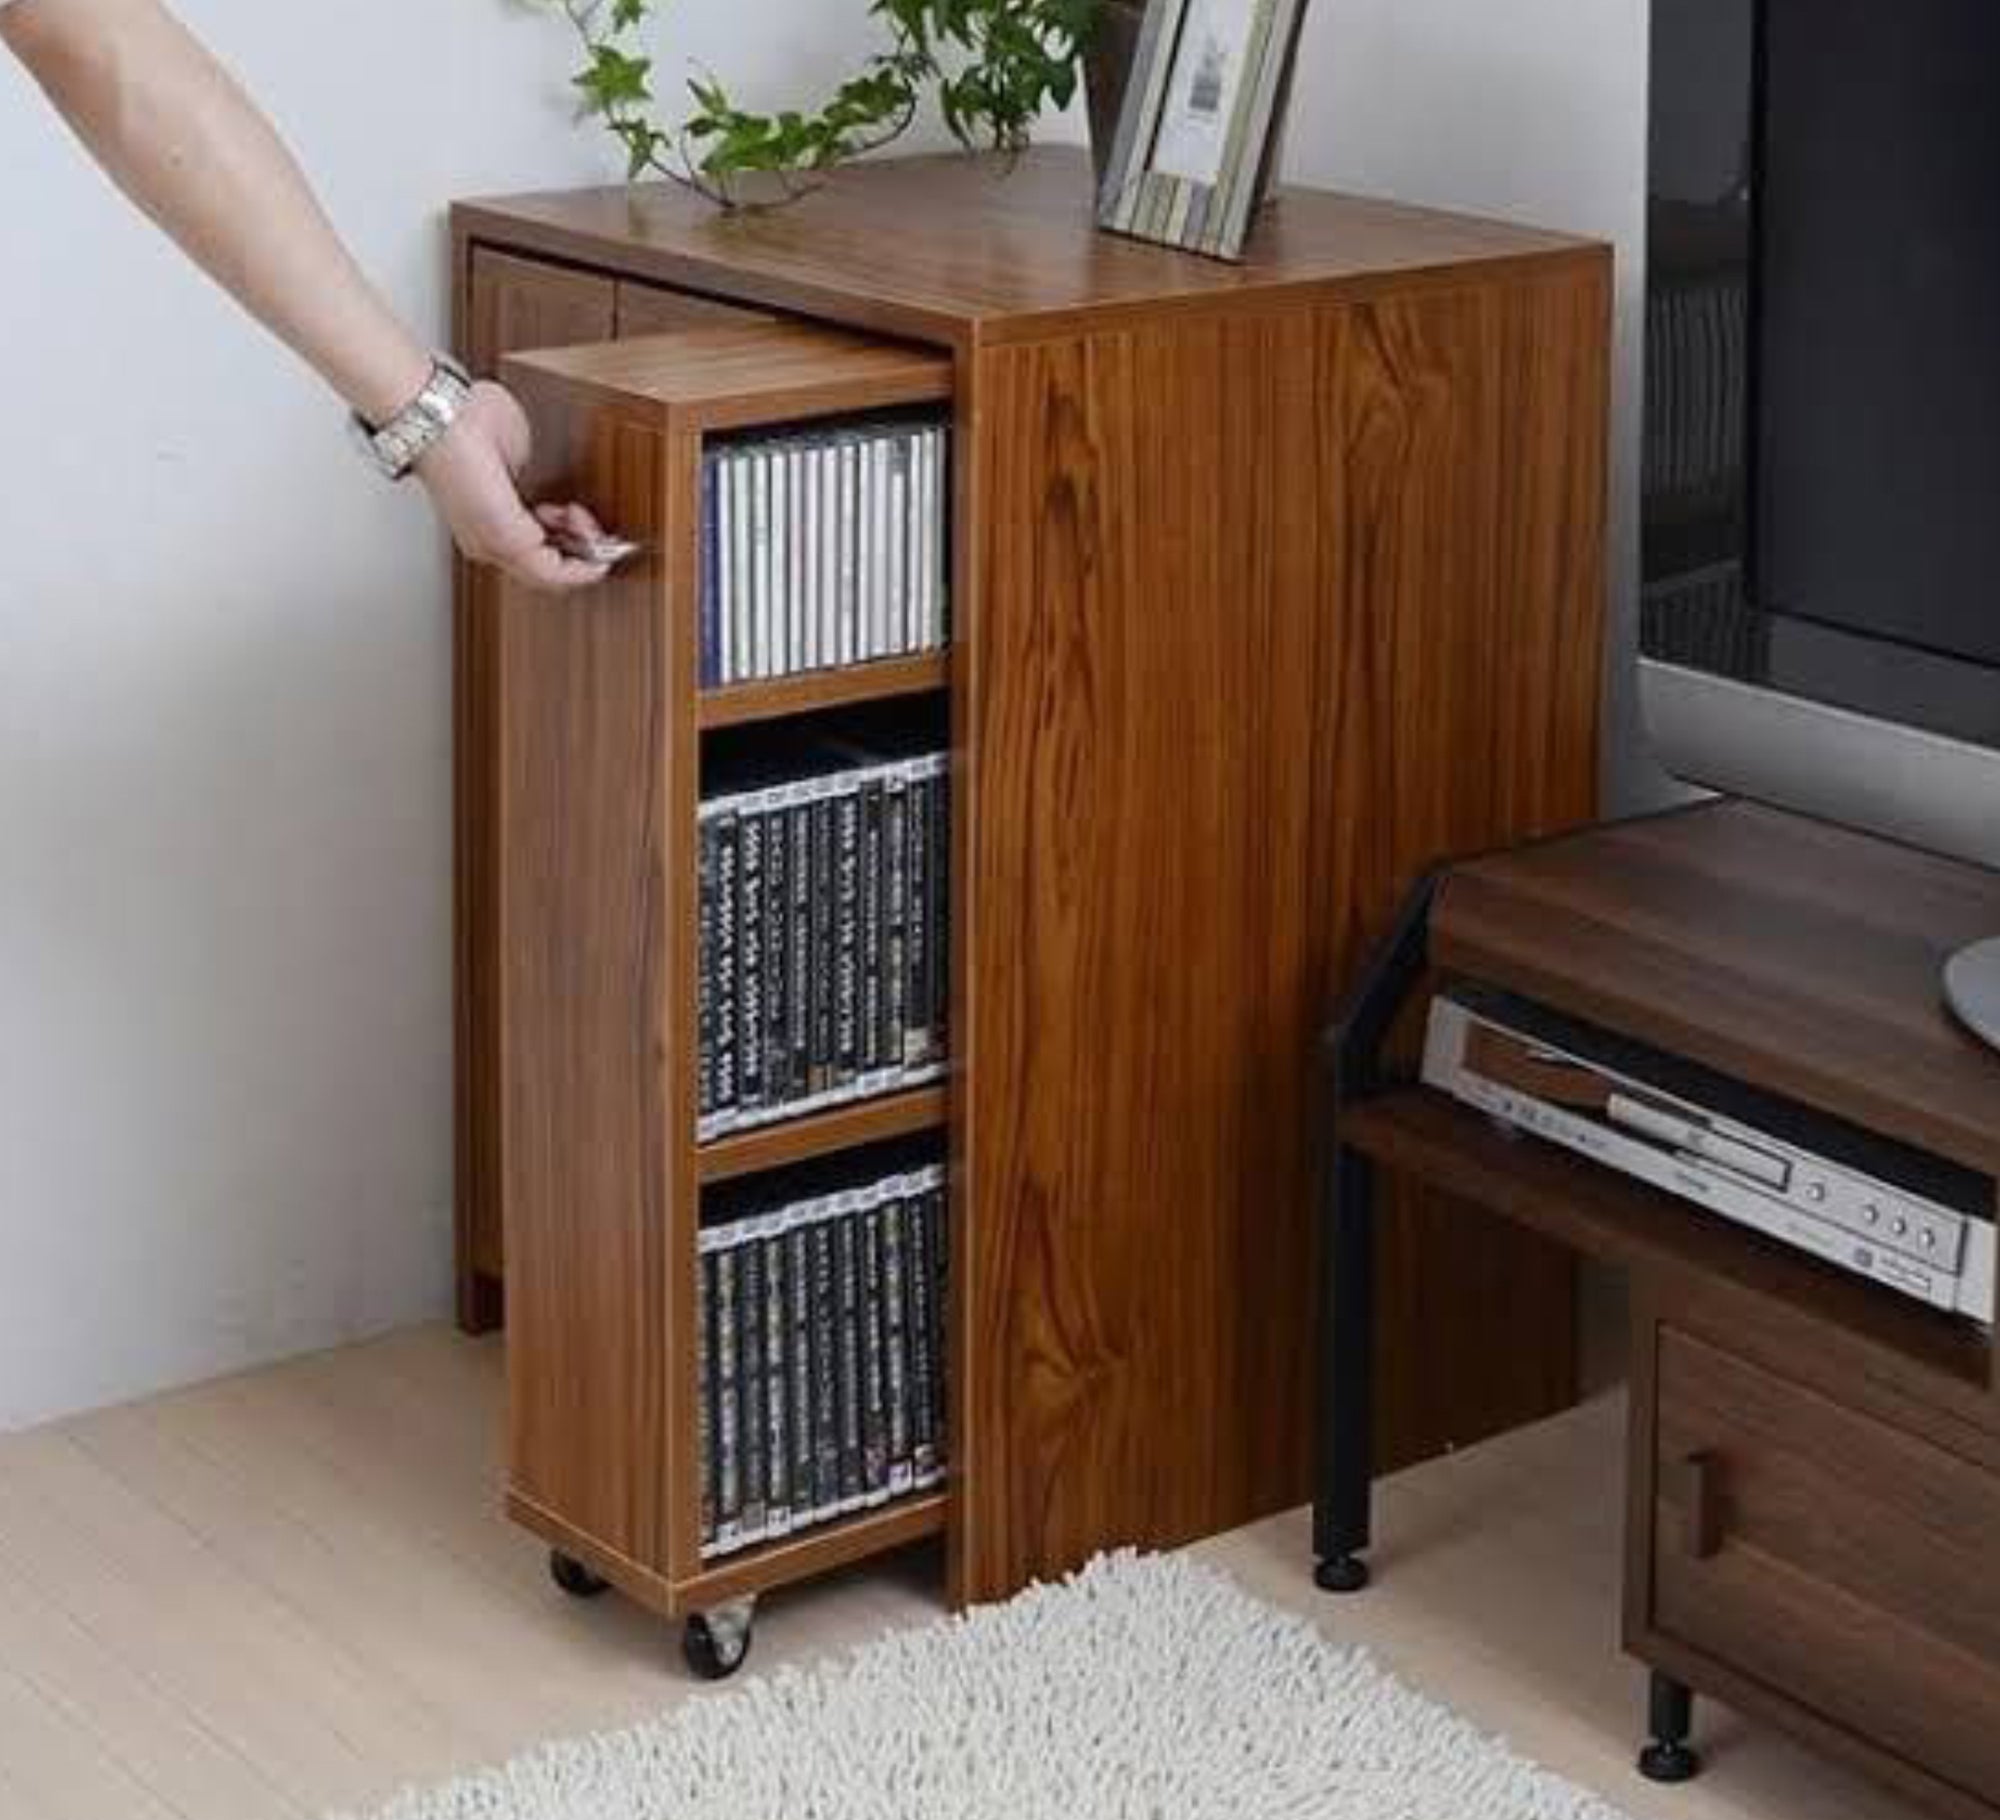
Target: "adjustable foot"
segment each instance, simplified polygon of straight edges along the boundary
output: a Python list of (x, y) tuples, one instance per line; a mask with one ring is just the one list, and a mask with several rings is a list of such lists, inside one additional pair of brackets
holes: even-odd
[(1641, 1776), (1657, 1784), (1680, 1784), (1690, 1781), (1700, 1773), (1701, 1758), (1688, 1742), (1692, 1727), (1692, 1691), (1685, 1685), (1655, 1670), (1650, 1681), (1649, 1712), (1651, 1739), (1637, 1758)]
[(1701, 1759), (1697, 1752), (1684, 1743), (1656, 1741), (1647, 1745), (1639, 1754), (1638, 1767), (1642, 1777), (1657, 1784), (1673, 1785), (1692, 1781), (1701, 1771)]
[(1368, 1586), (1370, 1578), (1369, 1568), (1361, 1558), (1350, 1553), (1330, 1557), (1319, 1562), (1315, 1572), (1315, 1583), (1322, 1592), (1338, 1595), (1348, 1595), (1360, 1592)]

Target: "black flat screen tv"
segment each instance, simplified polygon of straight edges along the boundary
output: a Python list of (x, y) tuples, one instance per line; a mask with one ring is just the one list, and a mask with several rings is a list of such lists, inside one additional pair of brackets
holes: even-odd
[(1680, 776), (2000, 866), (2000, 99), (2000, 0), (1653, 0), (1641, 612), (1642, 694), (1655, 749)]

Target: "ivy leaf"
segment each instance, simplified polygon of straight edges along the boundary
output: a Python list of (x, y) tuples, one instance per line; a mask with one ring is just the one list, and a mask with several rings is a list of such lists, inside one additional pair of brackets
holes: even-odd
[(700, 109), (707, 115), (719, 115), (733, 111), (726, 93), (718, 82), (712, 78), (691, 74), (686, 81), (689, 94)]
[(650, 0), (614, 0), (612, 15), (612, 29), (614, 33), (621, 33), (631, 29), (644, 21), (650, 11)]
[(628, 155), (628, 181), (635, 181), (648, 170), (661, 168), (660, 154), (666, 143), (667, 136), (644, 120), (624, 120), (613, 124), (612, 130), (625, 144)]
[(646, 106), (652, 99), (650, 80), (652, 61), (647, 58), (629, 56), (608, 44), (596, 45), (591, 65), (574, 79), (575, 86), (583, 93), (586, 112), (613, 117), (623, 109)]

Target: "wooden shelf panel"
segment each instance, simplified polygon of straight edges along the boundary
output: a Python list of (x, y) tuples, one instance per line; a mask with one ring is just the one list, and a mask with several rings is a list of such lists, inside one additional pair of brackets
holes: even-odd
[(1749, 803), (1711, 800), (1483, 858), (1453, 870), (1440, 893), (1430, 927), (1435, 966), (1494, 985), (1988, 1175), (2000, 1175), (2000, 1069), (1947, 1011), (1937, 983), (1941, 956), (2000, 930), (2000, 874)]
[(704, 691), (699, 700), (698, 723), (705, 730), (772, 721), (820, 710), (940, 691), (949, 685), (950, 653), (939, 651)]
[(754, 320), (619, 341), (509, 355), (502, 365), (507, 377), (530, 388), (550, 382), (622, 407), (649, 407), (682, 429), (719, 431), (925, 404), (946, 404), (953, 398), (955, 381), (952, 357), (935, 351), (794, 321)]
[(722, 1181), (828, 1155), (877, 1141), (944, 1128), (949, 1105), (945, 1087), (938, 1083), (861, 1101), (762, 1128), (723, 1136), (697, 1148), (698, 1175), (703, 1183)]
[(675, 1602), (683, 1610), (696, 1611), (811, 1578), (942, 1533), (948, 1520), (949, 1492), (938, 1489), (908, 1495), (893, 1503), (778, 1540), (712, 1563), (694, 1578), (675, 1586)]
[(1993, 1354), (1990, 1340), (1973, 1326), (1916, 1304), (1539, 1140), (1506, 1136), (1481, 1115), (1428, 1088), (1412, 1087), (1361, 1103), (1342, 1115), (1343, 1141), (1374, 1160), (1620, 1268), (1725, 1281), (1846, 1331), (1958, 1382), (1982, 1388), (1991, 1382)]

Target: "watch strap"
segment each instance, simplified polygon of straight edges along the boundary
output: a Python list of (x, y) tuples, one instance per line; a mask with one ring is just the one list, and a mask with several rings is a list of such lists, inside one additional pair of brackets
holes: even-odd
[(441, 354), (434, 357), (430, 376), (416, 397), (382, 425), (371, 425), (356, 412), (352, 421), (355, 435), (367, 459), (384, 477), (393, 481), (405, 478), (428, 451), (451, 429), (470, 397), (474, 382), (465, 368), (451, 357)]

